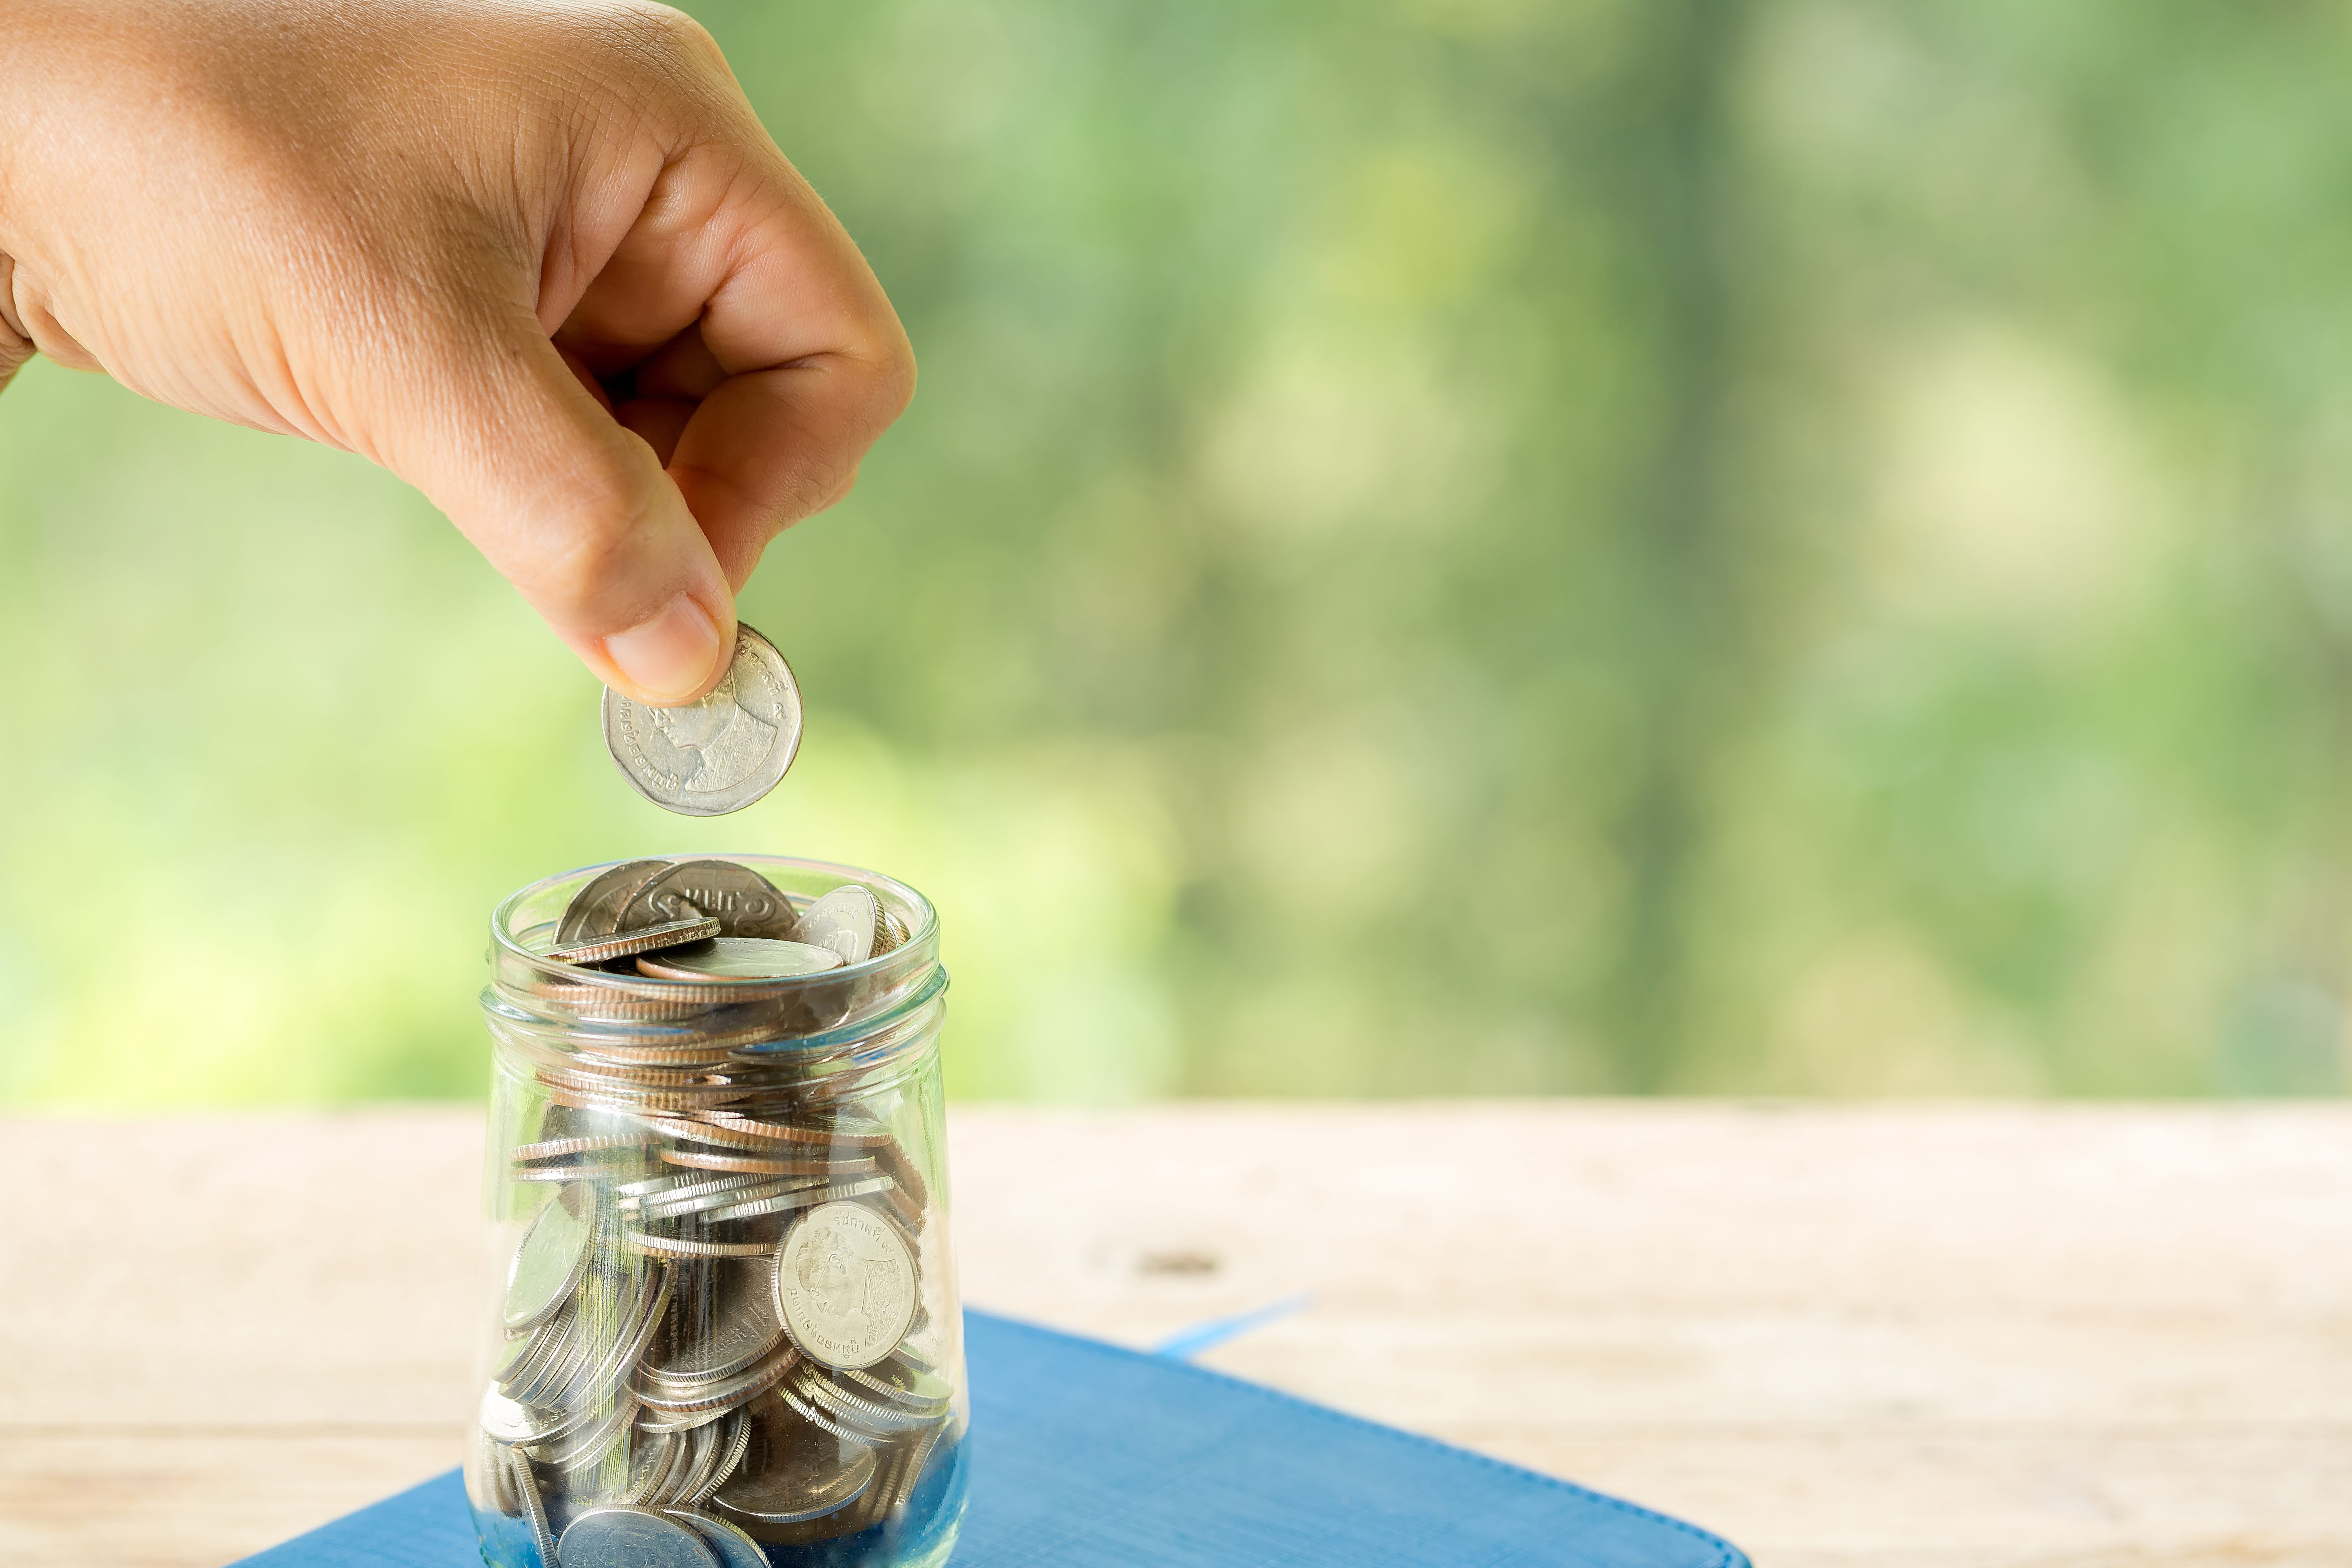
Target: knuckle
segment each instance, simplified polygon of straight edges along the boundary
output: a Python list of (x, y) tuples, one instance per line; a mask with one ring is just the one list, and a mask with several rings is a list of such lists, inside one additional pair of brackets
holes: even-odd
[(780, 529), (826, 510), (846, 494), (857, 473), (857, 463), (830, 455), (812, 458), (789, 477), (782, 513), (775, 525)]
[(877, 360), (874, 400), (879, 416), (879, 426), (887, 426), (903, 414), (912, 402), (918, 384), (918, 365), (910, 344), (901, 333)]
[(714, 38), (699, 22), (677, 9), (648, 0), (626, 0), (606, 12), (603, 28), (607, 44), (624, 59), (667, 79), (699, 77), (723, 58)]

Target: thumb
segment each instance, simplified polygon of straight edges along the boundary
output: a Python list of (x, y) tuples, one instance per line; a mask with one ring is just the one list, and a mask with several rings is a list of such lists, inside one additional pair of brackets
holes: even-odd
[(34, 342), (25, 330), (12, 300), (15, 263), (9, 256), (0, 252), (0, 390), (5, 390), (19, 369), (32, 358), (37, 351)]
[(713, 688), (730, 666), (736, 636), (732, 594), (711, 546), (650, 445), (615, 421), (531, 319), (510, 328), (504, 342), (479, 341), (436, 368), (427, 395), (383, 411), (370, 444), (386, 465), (425, 491), (605, 684), (640, 701), (666, 706), (693, 700)]

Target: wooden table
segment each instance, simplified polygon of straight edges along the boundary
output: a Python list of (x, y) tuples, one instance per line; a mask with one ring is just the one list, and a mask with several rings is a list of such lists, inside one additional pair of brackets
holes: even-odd
[[(2352, 1109), (1803, 1108), (1675, 1103), (1549, 1102), (1377, 1107), (1192, 1105), (1101, 1114), (963, 1106), (951, 1118), (959, 1245), (971, 1303), (1133, 1343), (1306, 1291), (1314, 1306), (1208, 1354), (1208, 1363), (1631, 1497), (1723, 1531), (1769, 1568), (2340, 1567), (2352, 1562)], [(0, 1563), (14, 1568), (210, 1568), (453, 1464), (468, 1405), (467, 1362), (487, 1264), (475, 1222), (480, 1125), (470, 1111), (435, 1109), (169, 1121), (0, 1122)]]

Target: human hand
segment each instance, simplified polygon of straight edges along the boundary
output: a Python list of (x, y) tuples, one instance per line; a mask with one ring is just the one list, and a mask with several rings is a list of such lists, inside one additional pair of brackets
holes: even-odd
[(690, 701), (717, 684), (733, 647), (733, 599), (775, 532), (845, 495), (864, 453), (912, 395), (914, 363), (899, 322), (851, 240), (766, 134), (706, 33), (675, 11), (619, 0), (547, 5), (514, 0), (0, 0), (0, 386), (35, 351), (179, 407), (359, 452), (414, 483), (458, 526), (605, 683), (648, 703)]

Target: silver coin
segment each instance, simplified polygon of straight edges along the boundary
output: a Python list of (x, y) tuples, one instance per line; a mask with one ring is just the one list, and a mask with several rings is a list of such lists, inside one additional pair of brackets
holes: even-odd
[(643, 1432), (688, 1431), (703, 1426), (724, 1422), (742, 1414), (740, 1407), (720, 1406), (712, 1409), (680, 1413), (656, 1411), (649, 1408), (641, 1411), (638, 1419), (638, 1429)]
[(640, 1199), (709, 1179), (698, 1172), (689, 1170), (669, 1172), (615, 1185), (614, 1190), (625, 1210), (632, 1200)]
[(688, 1510), (669, 1510), (667, 1515), (696, 1531), (719, 1559), (722, 1568), (770, 1568), (769, 1560), (754, 1540), (733, 1523), (710, 1514)]
[(588, 939), (552, 950), (544, 956), (556, 962), (582, 965), (593, 964), (707, 940), (719, 935), (721, 923), (714, 918), (690, 917), (621, 934)]
[(864, 1368), (887, 1356), (905, 1336), (916, 1312), (917, 1275), (912, 1256), (895, 1227), (861, 1204), (833, 1201), (814, 1208), (794, 1226), (781, 1252), (775, 1280), (779, 1311), (794, 1342), (814, 1360), (835, 1369)]
[(603, 1491), (590, 1500), (642, 1507), (653, 1501), (676, 1469), (688, 1445), (688, 1437), (680, 1432), (656, 1429), (648, 1433), (640, 1424), (633, 1441), (628, 1479), (614, 1496)]
[(763, 797), (782, 779), (797, 751), (803, 729), (802, 700), (791, 668), (771, 642), (750, 626), (740, 623), (731, 669), (712, 692), (691, 705), (666, 708), (643, 706), (607, 689), (603, 698), (603, 727), (609, 752), (625, 776), (644, 797), (676, 813), (708, 816), (734, 812)]
[(663, 1237), (639, 1230), (625, 1230), (622, 1243), (632, 1251), (652, 1257), (691, 1258), (733, 1258), (763, 1257), (773, 1253), (772, 1242), (713, 1242)]
[(717, 918), (721, 923), (721, 936), (785, 939), (799, 915), (789, 898), (756, 872), (738, 863), (722, 859), (706, 858), (674, 863), (640, 887), (618, 913), (615, 931), (631, 931), (688, 918)]
[(720, 1568), (719, 1560), (695, 1531), (657, 1512), (623, 1506), (592, 1508), (574, 1518), (564, 1531), (551, 1563), (560, 1562), (563, 1568)]
[(783, 1381), (801, 1363), (800, 1353), (790, 1344), (783, 1344), (766, 1360), (730, 1378), (671, 1384), (656, 1376), (641, 1375), (632, 1386), (632, 1396), (656, 1412), (675, 1415), (691, 1415), (700, 1411), (731, 1409), (751, 1401)]
[[(671, 1383), (726, 1378), (745, 1371), (769, 1354), (782, 1340), (784, 1330), (775, 1312), (772, 1260), (749, 1260), (716, 1266), (713, 1289), (692, 1303), (682, 1299), (673, 1303), (672, 1315), (679, 1343), (657, 1363), (648, 1357), (643, 1370)], [(688, 1307), (697, 1308), (688, 1320)]]
[(623, 1213), (656, 1211), (670, 1201), (762, 1184), (769, 1177), (762, 1173), (739, 1173), (716, 1176), (692, 1169), (619, 1184), (615, 1188)]
[(840, 1423), (824, 1406), (805, 1396), (793, 1381), (786, 1380), (774, 1390), (776, 1399), (807, 1424), (839, 1439), (861, 1443), (868, 1440)]
[(653, 1336), (667, 1306), (673, 1288), (666, 1264), (649, 1264), (647, 1272), (658, 1278), (658, 1288), (640, 1292), (640, 1309), (621, 1320), (624, 1325), (603, 1356), (595, 1359), (586, 1378), (575, 1381), (562, 1401), (567, 1405), (583, 1403), (600, 1403), (620, 1392)]
[(896, 1378), (902, 1373), (913, 1378), (940, 1380), (942, 1376), (940, 1367), (919, 1352), (911, 1342), (902, 1342), (887, 1360), (885, 1365), (886, 1374)]
[[(697, 1171), (711, 1171), (778, 1176), (821, 1175), (840, 1180), (877, 1172), (878, 1156), (869, 1155), (839, 1160), (818, 1157), (827, 1152), (823, 1146), (810, 1146), (805, 1157), (793, 1158), (709, 1153), (699, 1151), (666, 1149), (658, 1152), (662, 1162)], [(789, 1154), (793, 1146), (788, 1145), (779, 1150), (779, 1154)]]
[(522, 1389), (534, 1385), (552, 1362), (564, 1353), (576, 1327), (575, 1318), (568, 1308), (522, 1336), (510, 1338), (508, 1352), (493, 1373), (498, 1393), (517, 1398)]
[(559, 946), (618, 931), (620, 913), (643, 886), (669, 868), (671, 862), (656, 859), (639, 859), (618, 865), (600, 875), (573, 896), (559, 923), (555, 939)]
[(706, 1453), (698, 1458), (694, 1472), (673, 1489), (671, 1503), (697, 1508), (732, 1475), (747, 1447), (750, 1432), (749, 1413), (739, 1409), (729, 1415), (723, 1425), (705, 1429), (711, 1437)]
[(825, 1410), (837, 1425), (878, 1441), (932, 1424), (938, 1417), (887, 1405), (881, 1401), (862, 1396), (832, 1382), (810, 1363), (804, 1363), (793, 1380), (793, 1390), (802, 1398)]
[(893, 1185), (887, 1176), (877, 1176), (838, 1184), (817, 1184), (756, 1199), (747, 1198), (704, 1211), (699, 1217), (708, 1222), (756, 1218), (827, 1203), (878, 1194), (887, 1194)]
[(753, 1429), (750, 1412), (739, 1409), (728, 1417), (730, 1436), (727, 1446), (708, 1483), (687, 1500), (698, 1509), (736, 1473), (746, 1453)]
[(680, 1450), (680, 1457), (656, 1491), (646, 1500), (656, 1508), (667, 1509), (682, 1501), (708, 1479), (709, 1473), (717, 1462), (728, 1438), (728, 1431), (716, 1425), (708, 1425), (681, 1432), (674, 1439)]
[(503, 1317), (509, 1332), (530, 1328), (551, 1316), (567, 1300), (587, 1267), (593, 1237), (595, 1207), (593, 1189), (583, 1182), (562, 1186), (530, 1223), (509, 1267)]
[(512, 1479), (519, 1493), (543, 1568), (556, 1568), (559, 1554), (556, 1539), (551, 1528), (545, 1505), (528, 1458), (518, 1450), (508, 1450)]
[(877, 1363), (876, 1370), (844, 1369), (838, 1375), (844, 1384), (885, 1403), (902, 1405), (929, 1419), (946, 1415), (952, 1402), (952, 1388), (938, 1376), (901, 1368), (892, 1357)]
[(881, 912), (879, 902), (867, 888), (849, 883), (821, 896), (803, 912), (791, 935), (791, 940), (835, 952), (845, 965), (864, 963), (874, 954)]
[(888, 1506), (894, 1509), (909, 1502), (928, 1468), (932, 1453), (948, 1428), (943, 1422), (930, 1427), (902, 1446)]
[(637, 959), (637, 972), (649, 977), (676, 980), (775, 980), (821, 973), (843, 965), (843, 958), (828, 948), (793, 941), (737, 937), (723, 937)]
[(540, 1414), (493, 1389), (486, 1391), (478, 1407), (478, 1424), (483, 1433), (498, 1444), (507, 1447), (542, 1440), (548, 1436), (547, 1424)]
[[(646, 1220), (676, 1220), (797, 1192), (827, 1185), (825, 1176), (805, 1174), (784, 1177), (748, 1177), (752, 1184), (730, 1186), (712, 1190), (686, 1190), (642, 1201), (636, 1211)], [(731, 1183), (747, 1179), (732, 1177), (720, 1180)]]
[(510, 1171), (509, 1180), (520, 1183), (583, 1183), (609, 1178), (615, 1175), (635, 1175), (644, 1167), (641, 1161), (609, 1161), (559, 1163), (542, 1166), (523, 1165)]
[(571, 1374), (583, 1352), (584, 1334), (576, 1307), (571, 1304), (532, 1332), (525, 1353), (499, 1372), (496, 1390), (512, 1400), (527, 1404), (543, 1400)]
[(607, 1364), (643, 1331), (647, 1338), (666, 1300), (668, 1284), (662, 1264), (630, 1265), (617, 1280), (600, 1269), (586, 1277), (566, 1321), (562, 1341), (532, 1373), (518, 1375), (503, 1388), (513, 1398), (535, 1406), (580, 1409), (609, 1394), (619, 1377)]
[(562, 1443), (540, 1445), (532, 1452), (553, 1470), (568, 1473), (594, 1468), (624, 1443), (634, 1422), (636, 1407), (625, 1399)]
[(764, 1466), (737, 1478), (712, 1496), (713, 1509), (720, 1514), (760, 1524), (788, 1524), (818, 1518), (845, 1507), (864, 1491), (876, 1476), (877, 1458), (871, 1447), (856, 1438), (842, 1436), (788, 1419), (768, 1423), (769, 1449)]
[(511, 1458), (509, 1449), (478, 1426), (469, 1441), (468, 1461), (465, 1470), (465, 1481), (469, 1499), (478, 1507), (506, 1516), (521, 1516), (525, 1510), (515, 1487)]

